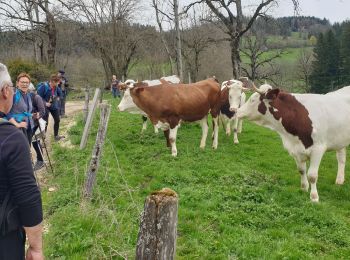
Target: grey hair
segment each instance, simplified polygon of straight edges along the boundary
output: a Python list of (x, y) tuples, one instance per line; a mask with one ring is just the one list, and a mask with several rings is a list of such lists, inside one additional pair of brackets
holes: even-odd
[(9, 74), (6, 65), (0, 63), (0, 90), (1, 90), (6, 86), (13, 86), (10, 75)]

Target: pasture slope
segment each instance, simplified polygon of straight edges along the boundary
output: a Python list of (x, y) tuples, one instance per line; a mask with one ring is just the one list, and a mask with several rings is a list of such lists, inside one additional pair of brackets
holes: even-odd
[[(91, 203), (81, 203), (82, 187), (97, 129), (98, 120), (94, 121), (87, 148), (83, 151), (78, 150), (82, 128), (81, 115), (76, 115), (77, 125), (71, 128), (69, 132), (74, 148), (61, 147), (56, 142), (53, 147), (56, 168), (55, 175), (48, 175), (47, 186), (43, 188), (43, 199), (48, 231), (45, 235), (45, 253), (48, 259), (134, 259), (139, 220), (145, 198), (152, 191), (168, 187), (179, 193), (178, 233), (176, 259), (350, 259), (350, 177), (346, 175), (346, 183), (342, 186), (334, 185), (337, 169), (335, 152), (330, 152), (325, 155), (321, 165), (318, 186), (320, 198), (320, 204), (311, 204), (309, 194), (300, 191), (300, 178), (293, 160), (282, 147), (281, 140), (276, 133), (245, 121), (239, 145), (233, 145), (233, 137), (226, 137), (220, 128), (218, 151), (213, 151), (209, 139), (205, 150), (199, 150), (201, 130), (198, 124), (183, 124), (178, 132), (178, 158), (173, 158), (165, 145), (165, 141), (161, 132), (157, 137), (150, 126), (144, 135), (140, 135), (141, 125), (140, 116), (117, 112), (117, 101), (109, 100), (113, 106), (101, 163)], [(56, 192), (47, 192), (48, 186), (57, 188)], [(349, 163), (345, 171), (350, 174)]]

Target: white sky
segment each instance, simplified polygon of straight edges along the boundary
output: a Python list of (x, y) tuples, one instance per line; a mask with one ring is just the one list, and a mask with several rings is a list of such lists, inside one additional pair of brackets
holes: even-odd
[[(300, 6), (301, 6), (300, 15), (307, 16), (314, 16), (322, 19), (324, 18), (328, 19), (332, 23), (337, 22), (341, 22), (346, 20), (350, 20), (350, 0), (299, 0)], [(293, 9), (291, 4), (291, 0), (281, 0), (278, 8), (272, 12), (272, 16), (278, 16), (276, 17), (287, 16), (293, 16)]]
[[(300, 6), (300, 10), (299, 15), (306, 16), (314, 16), (322, 19), (324, 18), (328, 19), (332, 23), (337, 22), (341, 22), (346, 20), (350, 20), (350, 0), (299, 0)], [(292, 0), (278, 0), (279, 4), (269, 9), (268, 13), (274, 17), (293, 16), (294, 14), (294, 9), (292, 4)], [(139, 22), (149, 24), (156, 25), (153, 9), (150, 6), (150, 0), (143, 1), (142, 15), (143, 14), (141, 19), (137, 19)], [(242, 0), (243, 11), (244, 15), (251, 14), (249, 11), (251, 9), (255, 10), (255, 6), (261, 2), (261, 0)], [(187, 4), (196, 0), (179, 0), (180, 9), (185, 5), (189, 5)]]

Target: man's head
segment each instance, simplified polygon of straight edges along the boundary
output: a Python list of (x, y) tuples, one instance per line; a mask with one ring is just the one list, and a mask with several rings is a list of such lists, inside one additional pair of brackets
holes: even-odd
[(49, 83), (51, 88), (56, 87), (60, 82), (60, 77), (55, 74), (52, 74), (50, 77)]
[(12, 106), (13, 102), (13, 97), (15, 90), (12, 83), (11, 79), (6, 66), (5, 65), (0, 63), (0, 111), (6, 114), (9, 112)]

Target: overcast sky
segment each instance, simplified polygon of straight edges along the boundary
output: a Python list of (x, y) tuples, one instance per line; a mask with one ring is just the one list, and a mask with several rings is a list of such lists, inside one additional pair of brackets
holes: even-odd
[[(307, 16), (314, 16), (320, 18), (324, 18), (328, 19), (332, 23), (337, 22), (341, 22), (346, 20), (350, 20), (350, 0), (299, 0), (301, 8), (300, 15)], [(289, 16), (293, 15), (292, 5), (290, 4), (292, 0), (281, 0), (279, 7), (272, 11), (272, 15), (280, 17), (281, 16)]]
[[(346, 20), (350, 20), (350, 0), (299, 0), (300, 6), (300, 10), (299, 15), (306, 16), (314, 16), (322, 19), (324, 18), (328, 19), (332, 23), (337, 22), (341, 22)], [(279, 4), (269, 9), (269, 14), (275, 17), (292, 16), (294, 15), (294, 9), (292, 4), (292, 0), (279, 0)], [(153, 9), (150, 6), (150, 0), (148, 0), (143, 2), (143, 15), (137, 19), (140, 22), (149, 24), (156, 25)], [(243, 13), (246, 15), (252, 14), (252, 11), (248, 10), (255, 10), (257, 4), (259, 4), (261, 0), (242, 0), (243, 8)], [(180, 9), (185, 5), (187, 5), (195, 0), (179, 0)]]

